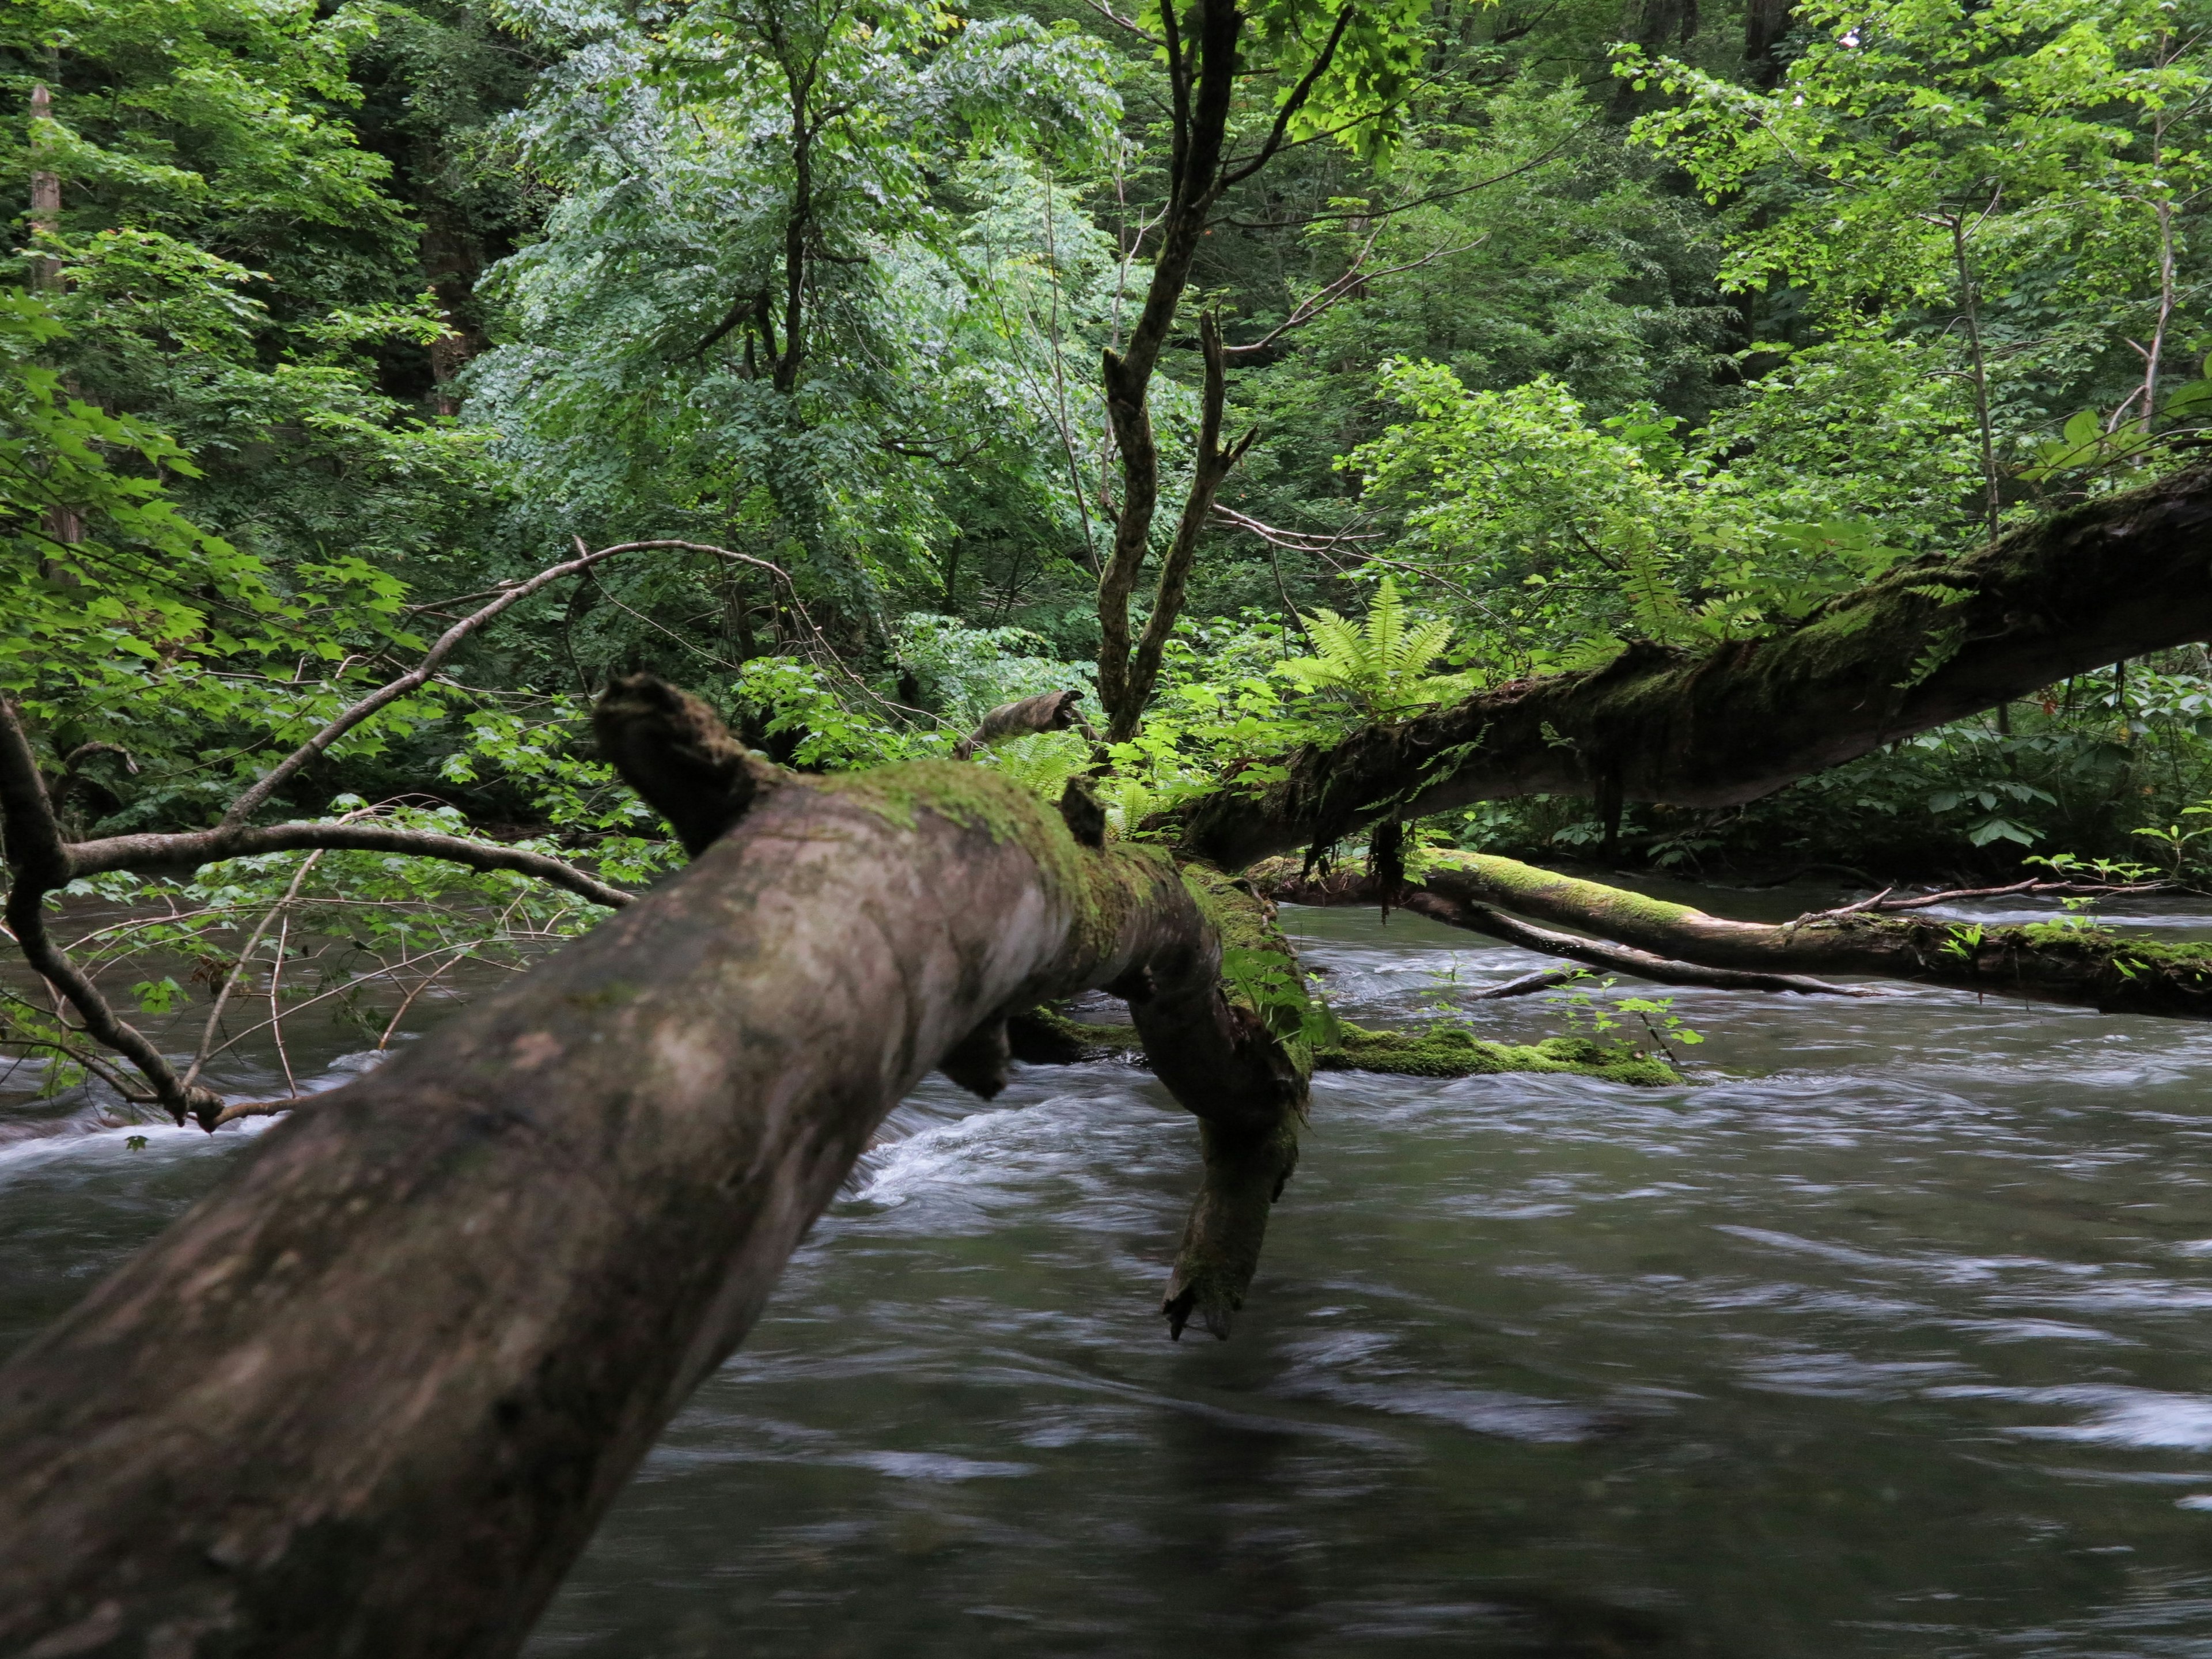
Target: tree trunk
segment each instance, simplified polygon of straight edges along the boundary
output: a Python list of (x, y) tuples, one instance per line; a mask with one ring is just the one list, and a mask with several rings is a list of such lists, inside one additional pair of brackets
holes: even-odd
[[(1420, 884), (1400, 889), (1392, 902), (1443, 922), (1642, 975), (1638, 951), (1661, 981), (1698, 983), (1680, 964), (1747, 976), (1776, 977), (1810, 973), (1855, 974), (2118, 1012), (2197, 1019), (2212, 1018), (2212, 945), (2170, 944), (2118, 935), (2086, 918), (2021, 927), (1991, 926), (1925, 915), (1837, 912), (1776, 925), (1739, 921), (1492, 855), (1431, 850)], [(1373, 902), (1379, 895), (1373, 877), (1302, 878), (1287, 870), (1261, 885), (1282, 899), (1304, 902)], [(1578, 949), (1583, 942), (1515, 924), (1492, 906), (1587, 930), (1629, 949)], [(1808, 982), (1758, 987), (1769, 989), (1814, 989)]]
[(1792, 0), (1747, 0), (1745, 15), (1744, 53), (1747, 70), (1754, 85), (1764, 90), (1771, 90), (1781, 82), (1786, 68), (1776, 53), (1792, 25)]
[(1294, 1147), (1304, 1078), (1256, 1019), (1221, 996), (1216, 907), (1157, 851), (1084, 847), (1048, 807), (972, 768), (935, 762), (832, 781), (781, 780), (690, 868), (384, 1068), (284, 1122), (224, 1185), (0, 1373), (0, 1652), (400, 1659), (511, 1654), (659, 1428), (755, 1320), (787, 1256), (892, 1104), (941, 1059), (987, 1093), (1002, 1079), (1005, 1015), (1044, 998), (1109, 983), (1128, 993), (1160, 1076), (1203, 1120), (1212, 1160), (1175, 1282), (1183, 1316), (1226, 1319)]
[(2212, 469), (2200, 467), (2025, 527), (1959, 561), (1918, 560), (1833, 603), (1792, 630), (1695, 654), (1653, 645), (1634, 646), (1603, 670), (1510, 683), (1402, 723), (1365, 727), (1331, 747), (1309, 747), (1292, 757), (1286, 779), (1255, 795), (1224, 790), (1153, 823), (1190, 854), (1232, 869), (1305, 845), (1329, 845), (1389, 812), (1404, 819), (1527, 793), (1593, 794), (1617, 772), (1623, 800), (1717, 808), (1757, 799), (1797, 778), (2114, 660), (2212, 637)]

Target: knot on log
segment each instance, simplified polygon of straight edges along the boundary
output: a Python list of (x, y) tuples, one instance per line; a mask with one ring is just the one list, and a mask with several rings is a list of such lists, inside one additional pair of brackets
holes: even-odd
[(601, 753), (634, 791), (667, 820), (689, 854), (696, 857), (744, 814), (763, 788), (773, 784), (778, 775), (775, 768), (752, 757), (705, 702), (646, 672), (613, 681), (593, 709), (593, 727)]

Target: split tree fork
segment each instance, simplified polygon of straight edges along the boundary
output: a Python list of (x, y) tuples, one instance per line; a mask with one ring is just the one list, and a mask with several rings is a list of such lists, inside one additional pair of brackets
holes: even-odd
[[(648, 682), (625, 686), (599, 712), (608, 752), (699, 854), (693, 865), (387, 1066), (282, 1123), (216, 1191), (0, 1373), (0, 1653), (492, 1656), (513, 1652), (618, 1487), (690, 1388), (744, 1334), (784, 1261), (890, 1105), (933, 1065), (988, 1092), (1002, 1075), (1012, 1012), (1090, 986), (1124, 995), (1162, 1081), (1200, 1118), (1206, 1171), (1170, 1285), (1170, 1317), (1224, 1321), (1249, 1280), (1307, 1095), (1300, 1052), (1218, 979), (1222, 936), (1269, 942), (1264, 910), (1218, 869), (1381, 825), (1385, 880), (1391, 823), (1465, 800), (1539, 790), (1692, 802), (1729, 801), (2098, 664), (2212, 636), (2212, 477), (2201, 471), (2089, 505), (1942, 568), (1899, 571), (1784, 634), (1693, 658), (1644, 652), (1601, 672), (1522, 684), (1295, 757), (1288, 781), (1255, 798), (1218, 795), (1158, 826), (1171, 844), (1109, 843), (1079, 793), (1059, 814), (980, 767), (933, 762), (828, 779), (777, 773), (730, 745), (696, 704)], [(42, 824), (44, 795), (12, 719), (0, 789), (18, 923), (61, 872), (185, 865), (275, 847), (349, 846), (359, 826), (228, 824), (190, 836), (70, 844)], [(1468, 910), (1518, 908), (1681, 956), (1746, 949), (1724, 925), (1495, 861), (1468, 860), (1462, 890), (1431, 871), (1425, 885)], [(1978, 986), (2103, 1003), (2100, 975), (2036, 969), (2103, 949), (2110, 978), (2141, 973), (2145, 951), (2094, 936), (2051, 943), (2016, 932)], [(2166, 1013), (2202, 1018), (2205, 971), (2185, 951), (2162, 957)], [(1846, 968), (1930, 977), (1945, 938)], [(406, 849), (471, 863), (519, 856), (454, 837)], [(1872, 922), (1840, 915), (1781, 933), (1854, 939)], [(551, 860), (540, 874), (575, 886), (593, 878)]]

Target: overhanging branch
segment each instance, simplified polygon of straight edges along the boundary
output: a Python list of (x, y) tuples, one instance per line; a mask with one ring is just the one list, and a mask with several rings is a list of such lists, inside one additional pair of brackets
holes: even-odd
[(2198, 467), (2021, 529), (1959, 561), (1915, 560), (1774, 637), (1723, 644), (1700, 653), (1640, 644), (1601, 670), (1511, 683), (1401, 723), (1364, 728), (1331, 746), (1309, 746), (1291, 757), (1287, 778), (1255, 796), (1220, 791), (1153, 822), (1189, 854), (1234, 869), (1269, 855), (1340, 839), (1388, 813), (1405, 818), (1457, 809), (1482, 799), (1540, 793), (1589, 796), (1616, 780), (1622, 800), (1717, 808), (1753, 799), (1807, 775), (2113, 661), (2212, 637), (2212, 469)]

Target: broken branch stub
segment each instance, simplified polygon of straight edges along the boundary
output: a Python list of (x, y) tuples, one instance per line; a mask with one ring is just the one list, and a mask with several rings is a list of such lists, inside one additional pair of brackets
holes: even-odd
[(1073, 689), (1040, 694), (997, 707), (986, 714), (975, 731), (959, 740), (955, 750), (957, 759), (969, 760), (977, 749), (1006, 739), (1042, 732), (1076, 729), (1088, 740), (1096, 741), (1097, 734), (1080, 712), (1081, 692)]
[(689, 855), (696, 858), (746, 811), (758, 794), (781, 778), (780, 769), (751, 756), (704, 701), (645, 672), (614, 681), (593, 707), (592, 725), (601, 754), (635, 793), (669, 822)]

